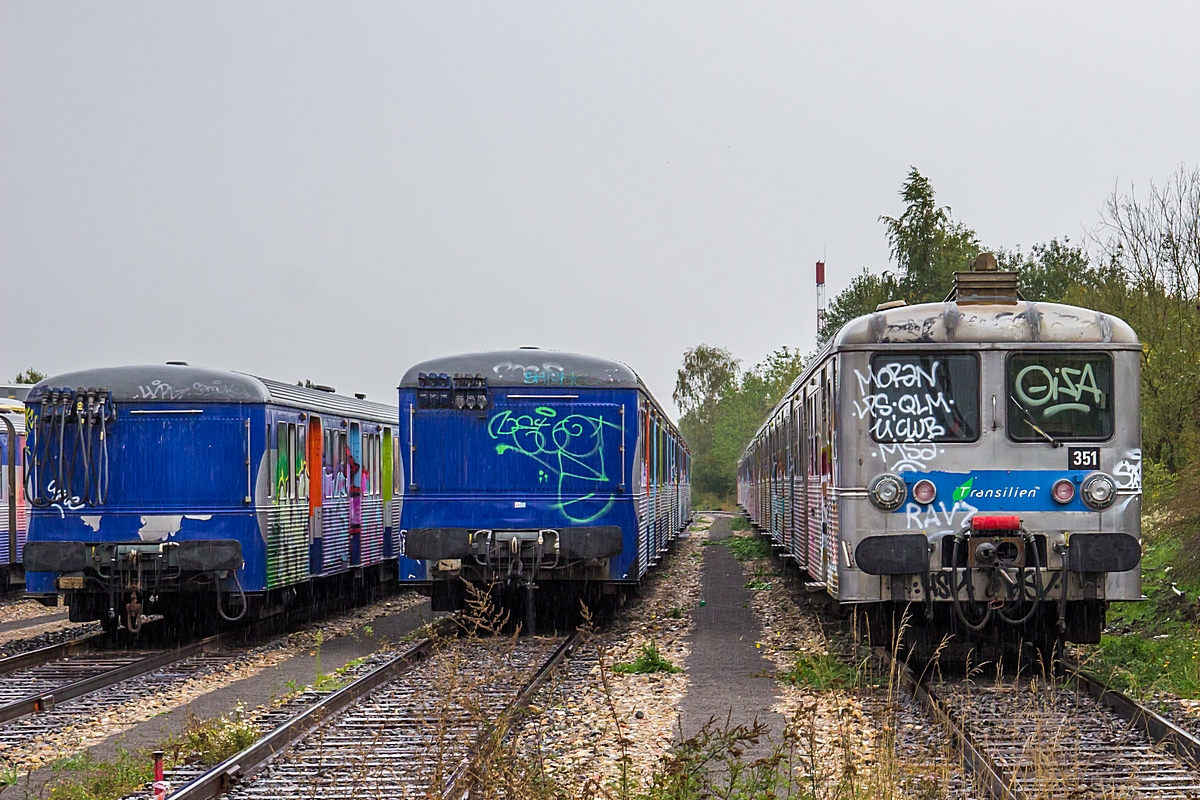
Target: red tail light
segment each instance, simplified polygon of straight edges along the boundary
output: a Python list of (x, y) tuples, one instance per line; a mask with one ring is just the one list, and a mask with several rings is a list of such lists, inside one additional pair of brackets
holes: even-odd
[(984, 530), (1018, 530), (1021, 526), (1020, 518), (1016, 515), (978, 515), (972, 516), (972, 529), (977, 531)]

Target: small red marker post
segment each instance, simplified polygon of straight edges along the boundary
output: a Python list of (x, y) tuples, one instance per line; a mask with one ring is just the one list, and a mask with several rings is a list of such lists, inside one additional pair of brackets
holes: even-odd
[(164, 779), (164, 768), (163, 764), (164, 752), (160, 750), (152, 753), (154, 760), (154, 773), (153, 796), (154, 800), (166, 800), (170, 788)]

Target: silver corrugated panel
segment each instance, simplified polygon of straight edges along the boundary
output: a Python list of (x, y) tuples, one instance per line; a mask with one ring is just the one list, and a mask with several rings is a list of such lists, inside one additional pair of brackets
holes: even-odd
[(398, 407), (368, 401), (279, 382), (267, 379), (258, 378), (269, 390), (271, 403), (314, 411), (370, 420), (393, 425), (398, 424), (399, 414)]
[(383, 536), (384, 532), (383, 519), (383, 504), (381, 496), (369, 496), (362, 499), (361, 544), (361, 564), (365, 566), (378, 563), (383, 560)]
[(349, 497), (337, 497), (335, 498), (325, 498), (322, 522), (323, 543), (321, 573), (326, 574), (345, 569), (349, 562)]
[(272, 507), (268, 511), (267, 570), (267, 587), (272, 588), (289, 585), (308, 580), (309, 575), (308, 520), (308, 506), (305, 500)]

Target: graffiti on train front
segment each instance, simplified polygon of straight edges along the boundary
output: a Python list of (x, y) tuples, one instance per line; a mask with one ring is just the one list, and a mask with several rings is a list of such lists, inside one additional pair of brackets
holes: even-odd
[(495, 449), (498, 455), (516, 454), (531, 459), (540, 465), (538, 482), (556, 484), (558, 498), (556, 506), (571, 521), (580, 523), (592, 521), (607, 512), (615, 502), (615, 489), (620, 477), (608, 475), (609, 466), (606, 461), (604, 437), (606, 430), (620, 432), (620, 426), (597, 416), (572, 413), (563, 415), (549, 406), (538, 406), (530, 413), (515, 413), (510, 410), (500, 411), (489, 420), (488, 435), (496, 442)]

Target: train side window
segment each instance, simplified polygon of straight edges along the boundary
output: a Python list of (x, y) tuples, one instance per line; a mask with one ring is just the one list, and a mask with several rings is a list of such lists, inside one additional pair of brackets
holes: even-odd
[(276, 440), (277, 444), (276, 455), (276, 499), (281, 500), (289, 499), (288, 491), (290, 460), (290, 451), (288, 439), (288, 427), (286, 422), (277, 422), (276, 427)]
[(855, 371), (856, 410), (858, 417), (869, 420), (871, 439), (881, 443), (924, 442), (972, 442), (978, 440), (980, 433), (980, 368), (977, 354), (936, 352), (915, 353), (883, 352), (873, 354), (867, 376)]
[[(272, 435), (271, 424), (269, 421), (266, 425), (265, 446), (267, 454), (267, 465), (273, 464), (277, 459), (276, 446), (273, 442)], [(274, 497), (275, 489), (275, 477), (273, 473), (271, 479), (267, 484), (267, 496), (269, 500)]]
[(393, 493), (397, 496), (401, 494), (403, 485), (402, 480), (402, 461), (398, 436), (394, 436), (392, 449), (393, 467), (392, 475), (393, 479)]
[(1009, 354), (1006, 365), (1007, 421), (1008, 437), (1014, 441), (1046, 441), (1047, 436), (1060, 440), (1083, 440), (1102, 441), (1111, 438), (1113, 432), (1114, 404), (1113, 362), (1110, 354), (1105, 352), (1057, 351), (1028, 351)]
[(301, 499), (308, 499), (309, 493), (308, 479), (306, 426), (302, 423), (296, 426), (296, 448), (294, 456), (294, 462), (296, 466), (297, 497)]

